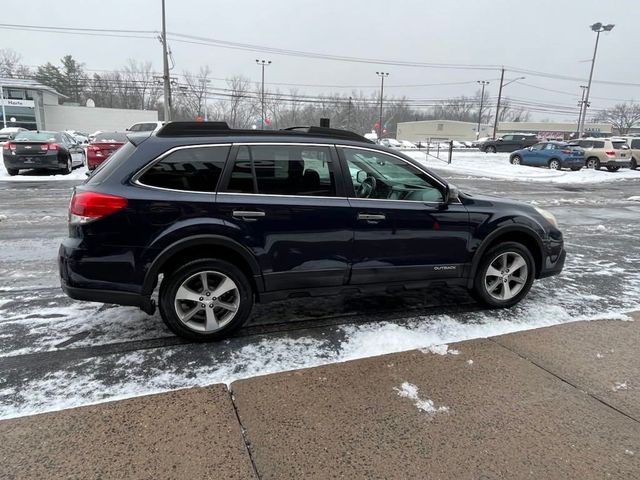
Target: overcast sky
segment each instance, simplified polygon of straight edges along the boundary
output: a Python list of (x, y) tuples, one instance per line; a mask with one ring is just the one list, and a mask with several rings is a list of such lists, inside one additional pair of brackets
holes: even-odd
[[(458, 0), (440, 1), (398, 0), (394, 2), (374, 0), (253, 0), (231, 1), (197, 0), (167, 0), (167, 31), (229, 41), (345, 56), (449, 64), (502, 65), (587, 79), (596, 35), (588, 27), (596, 21), (616, 24), (614, 31), (601, 35), (594, 79), (640, 84), (640, 64), (638, 57), (640, 14), (637, 0)], [(265, 58), (273, 61), (266, 74), (267, 82), (359, 86), (367, 93), (377, 90), (376, 70), (389, 71), (390, 75), (384, 86), (389, 94), (417, 99), (429, 99), (475, 94), (478, 84), (408, 87), (404, 85), (490, 80), (489, 93), (497, 95), (499, 71), (407, 67), (322, 60), (171, 42), (177, 73), (210, 65), (214, 79), (240, 74), (258, 81), (260, 74), (255, 58)], [(68, 35), (0, 29), (0, 48), (10, 48), (20, 53), (25, 64), (33, 66), (71, 54), (90, 70), (120, 68), (129, 58), (152, 61), (154, 68), (161, 70), (161, 46), (157, 40)], [(160, 0), (65, 0), (61, 2), (30, 0), (15, 8), (3, 8), (0, 23), (92, 28), (160, 30)], [(562, 105), (576, 105), (580, 82), (546, 78), (527, 74), (506, 72), (507, 79), (525, 75), (526, 79), (505, 87), (504, 96)], [(594, 83), (592, 89), (592, 108), (603, 108), (622, 100), (640, 100), (640, 86), (625, 86)], [(299, 93), (350, 92), (351, 88), (299, 86)], [(575, 120), (571, 116), (536, 113), (533, 117)], [(224, 80), (214, 80), (212, 87), (224, 87)], [(548, 92), (536, 86), (568, 93)]]

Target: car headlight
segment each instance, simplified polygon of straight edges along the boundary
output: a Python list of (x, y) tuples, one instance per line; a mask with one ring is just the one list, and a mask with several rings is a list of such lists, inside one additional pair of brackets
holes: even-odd
[(550, 212), (544, 209), (537, 207), (534, 206), (535, 210), (542, 216), (552, 225), (556, 228), (558, 228), (558, 223), (556, 217)]

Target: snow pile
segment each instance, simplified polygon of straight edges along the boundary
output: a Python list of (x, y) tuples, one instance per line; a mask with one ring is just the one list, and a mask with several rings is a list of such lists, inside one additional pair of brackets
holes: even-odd
[(594, 170), (584, 168), (578, 171), (562, 170), (552, 170), (545, 168), (509, 164), (509, 153), (487, 154), (483, 152), (455, 152), (451, 164), (446, 163), (445, 156), (440, 160), (427, 155), (423, 152), (407, 151), (405, 154), (422, 163), (427, 167), (444, 176), (473, 177), (525, 182), (570, 183), (576, 183), (581, 184), (607, 182), (625, 179), (640, 179), (640, 170), (621, 169), (617, 172), (610, 172), (606, 170)]
[(627, 382), (615, 382), (613, 389), (614, 391), (627, 390), (628, 390), (628, 387)]
[(448, 345), (445, 344), (441, 345), (433, 345), (425, 349), (419, 349), (423, 353), (430, 353), (439, 355), (444, 356), (448, 354), (453, 355), (459, 355), (459, 350), (449, 349)]
[(433, 401), (429, 399), (421, 399), (418, 395), (418, 388), (416, 385), (406, 382), (401, 385), (401, 388), (394, 387), (394, 389), (400, 397), (407, 398), (414, 401), (414, 405), (420, 410), (432, 415), (439, 413), (445, 413), (449, 411), (449, 407), (444, 406), (436, 407)]
[(19, 174), (15, 176), (9, 176), (3, 162), (0, 162), (0, 181), (22, 182), (45, 181), (43, 182), (54, 181), (61, 181), (70, 180), (75, 181), (87, 179), (87, 170), (85, 166), (74, 169), (71, 174), (65, 175), (55, 171), (37, 170), (21, 170)]

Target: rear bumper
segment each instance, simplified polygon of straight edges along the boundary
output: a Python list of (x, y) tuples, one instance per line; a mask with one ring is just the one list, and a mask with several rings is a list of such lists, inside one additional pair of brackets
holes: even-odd
[[(60, 245), (58, 256), (58, 264), (62, 291), (72, 299), (137, 307), (151, 315), (155, 310), (155, 304), (149, 295), (144, 295), (137, 291), (134, 285), (110, 281), (104, 278), (100, 280), (95, 279), (96, 272), (100, 272), (99, 267), (105, 264), (104, 258), (87, 257), (87, 252), (81, 248), (76, 239), (68, 238)], [(108, 270), (127, 271), (116, 264), (109, 263)], [(121, 290), (116, 288), (128, 288), (128, 290)]]
[(627, 159), (610, 159), (605, 162), (604, 161), (599, 164), (603, 167), (630, 167), (631, 159), (631, 158)]
[(65, 167), (65, 163), (61, 163), (57, 154), (55, 155), (3, 155), (4, 164), (7, 169), (33, 169), (37, 168), (58, 169)]

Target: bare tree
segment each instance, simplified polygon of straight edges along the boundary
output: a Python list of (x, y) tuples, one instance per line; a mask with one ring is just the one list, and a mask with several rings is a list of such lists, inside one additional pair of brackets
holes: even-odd
[(29, 68), (22, 64), (22, 56), (18, 53), (10, 49), (0, 49), (0, 77), (15, 78), (20, 78), (29, 77), (31, 73)]
[(627, 134), (631, 128), (640, 123), (640, 105), (632, 103), (621, 103), (603, 111), (594, 117), (594, 121), (608, 122), (617, 130), (619, 134)]

